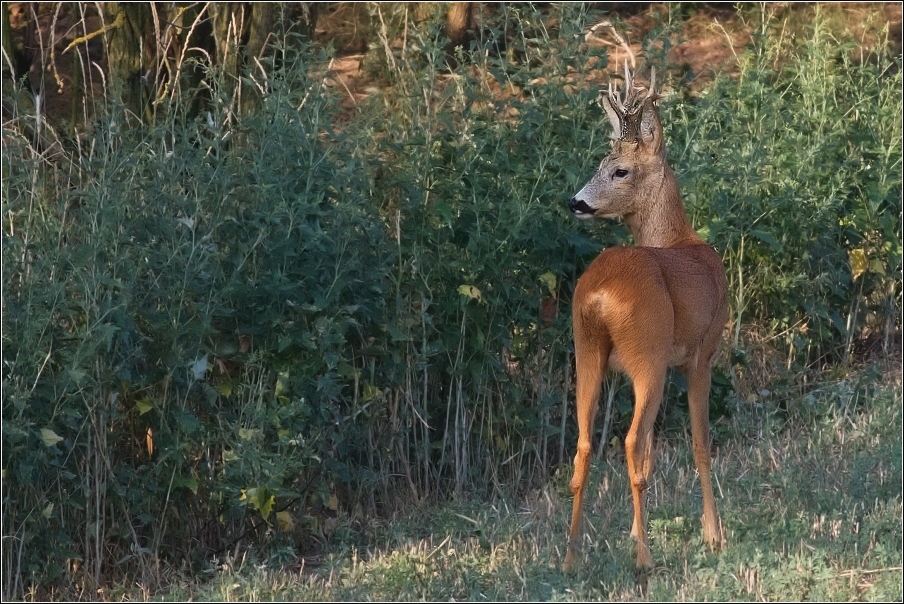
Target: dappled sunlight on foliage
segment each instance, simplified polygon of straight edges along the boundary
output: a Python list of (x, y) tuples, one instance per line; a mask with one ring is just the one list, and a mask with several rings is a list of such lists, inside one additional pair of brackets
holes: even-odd
[[(300, 588), (273, 568), (319, 556), (297, 598), (652, 598), (659, 591), (686, 598), (894, 597), (884, 578), (848, 570), (900, 566), (900, 467), (887, 467), (898, 449), (857, 430), (900, 424), (900, 396), (850, 378), (820, 378), (826, 366), (849, 374), (859, 341), (870, 338), (892, 349), (901, 342), (901, 60), (880, 46), (859, 62), (828, 34), (818, 16), (798, 38), (781, 37), (781, 20), (767, 20), (738, 59), (737, 72), (692, 93), (675, 74), (661, 106), (668, 147), (694, 226), (724, 256), (730, 279), (731, 333), (714, 377), (713, 432), (727, 459), (715, 458), (716, 480), (746, 503), (721, 506), (739, 547), (719, 559), (696, 553), (696, 504), (682, 492), (652, 525), (657, 555), (676, 569), (696, 555), (691, 578), (663, 573), (647, 591), (636, 585), (627, 562), (627, 526), (592, 534), (595, 578), (568, 590), (558, 571), (568, 500), (562, 471), (574, 441), (570, 302), (575, 279), (603, 247), (629, 242), (621, 224), (582, 225), (568, 215), (566, 203), (609, 149), (604, 113), (595, 102), (608, 60), (607, 46), (585, 44), (585, 33), (601, 14), (580, 4), (516, 5), (480, 24), (479, 35), (449, 63), (441, 13), (412, 24), (386, 14), (385, 43), (365, 58), (381, 87), (355, 98), (324, 80), (333, 54), (291, 29), (275, 31), (269, 51), (230, 72), (203, 52), (183, 53), (181, 68), (153, 74), (161, 95), (139, 114), (108, 90), (66, 128), (51, 129), (27, 88), (3, 81), (3, 597), (96, 597), (111, 583), (163, 587), (174, 568), (223, 584), (217, 598), (287, 598), (277, 588)], [(767, 460), (745, 475), (739, 447), (815, 426), (814, 445), (833, 455), (853, 439), (859, 443), (819, 488), (844, 495), (837, 506), (827, 495), (817, 513), (797, 478), (817, 472), (819, 457), (808, 448), (765, 448), (794, 469), (770, 474)], [(600, 447), (599, 464), (618, 481), (620, 440), (631, 414), (626, 387), (613, 396), (612, 432)], [(422, 522), (415, 537), (385, 527), (448, 500), (463, 518)], [(792, 580), (826, 575), (882, 591), (797, 592)], [(683, 437), (683, 385), (674, 381), (663, 421), (665, 440)], [(842, 556), (814, 559), (806, 549), (845, 538), (837, 522), (861, 525)], [(684, 490), (693, 489), (689, 458), (673, 462), (657, 492), (669, 491), (680, 467)], [(607, 513), (607, 497), (625, 497), (625, 486), (600, 492), (588, 515)], [(532, 514), (504, 512), (512, 500), (532, 502)], [(664, 23), (643, 44), (675, 33), (676, 24)], [(772, 526), (761, 542), (741, 537)], [(764, 575), (769, 560), (788, 575)], [(405, 35), (405, 45), (392, 45), (395, 27)], [(715, 588), (695, 592), (692, 578)], [(248, 576), (255, 560), (267, 572)]]

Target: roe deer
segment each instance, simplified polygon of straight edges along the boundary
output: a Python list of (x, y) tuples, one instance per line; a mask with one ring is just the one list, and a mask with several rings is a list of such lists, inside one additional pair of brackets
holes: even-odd
[(609, 367), (627, 374), (633, 383), (635, 402), (633, 419), (624, 443), (634, 508), (631, 534), (636, 540), (636, 565), (640, 570), (653, 567), (646, 531), (645, 504), (653, 463), (653, 428), (664, 391), (667, 367), (677, 367), (686, 377), (695, 460), (703, 495), (703, 539), (713, 549), (721, 548), (722, 532), (712, 492), (708, 405), (712, 364), (727, 318), (725, 269), (718, 253), (701, 239), (689, 223), (674, 174), (667, 162), (662, 127), (655, 107), (655, 71), (647, 88), (635, 86), (626, 64), (624, 99), (620, 98), (611, 84), (601, 100), (615, 132), (613, 147), (591, 180), (570, 200), (570, 211), (580, 218), (622, 218), (632, 234), (636, 246), (607, 248), (590, 264), (577, 283), (572, 304), (576, 367), (576, 399), (579, 433), (574, 473), (570, 486), (574, 496), (572, 520), (564, 565), (566, 572), (575, 567), (582, 513), (581, 506), (589, 471), (592, 429), (602, 382)]

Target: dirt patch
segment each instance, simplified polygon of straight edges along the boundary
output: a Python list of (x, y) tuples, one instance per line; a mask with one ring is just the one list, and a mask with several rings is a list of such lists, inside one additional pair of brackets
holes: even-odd
[[(694, 91), (702, 89), (719, 73), (735, 74), (739, 58), (764, 22), (770, 27), (781, 26), (783, 18), (788, 17), (787, 30), (789, 36), (811, 21), (816, 11), (820, 12), (838, 39), (856, 42), (850, 52), (858, 59), (864, 55), (864, 49), (874, 48), (886, 35), (891, 53), (901, 53), (902, 3), (849, 3), (796, 5), (792, 3), (775, 3), (763, 6), (760, 13), (741, 14), (731, 5), (705, 5), (694, 8), (690, 16), (669, 16), (674, 6), (657, 3), (611, 3), (616, 10), (610, 14), (623, 20), (618, 21), (622, 34), (636, 58), (644, 54), (640, 41), (651, 31), (672, 19), (684, 19), (680, 29), (670, 37), (669, 60), (678, 77)], [(318, 22), (317, 39), (338, 49), (350, 49), (353, 53), (338, 57), (331, 63), (328, 84), (347, 94), (344, 106), (348, 109), (384, 84), (362, 70), (367, 44), (362, 42), (362, 29), (354, 22), (359, 8), (341, 2)], [(609, 60), (605, 71), (589, 65), (588, 81), (602, 84), (610, 73), (620, 69), (629, 56), (624, 47), (604, 27), (586, 36), (587, 46), (605, 46), (609, 52)], [(392, 47), (401, 47), (403, 41), (393, 41)], [(548, 28), (556, 27), (556, 23), (547, 23)]]
[[(854, 42), (851, 52), (857, 60), (865, 59), (865, 50), (887, 39), (891, 52), (901, 54), (902, 3), (860, 3), (810, 4), (776, 3), (753, 6), (741, 11), (727, 5), (710, 4), (691, 7), (657, 3), (611, 3), (612, 15), (635, 56), (642, 54), (640, 41), (653, 29), (672, 22), (682, 23), (669, 37), (669, 59), (681, 80), (697, 91), (719, 73), (734, 73), (738, 58), (765, 22), (770, 27), (782, 27), (781, 35), (796, 36), (818, 11), (824, 18), (831, 36)], [(21, 49), (27, 63), (15, 66), (18, 74), (26, 73), (32, 90), (46, 90), (41, 106), (51, 125), (78, 119), (82, 103), (73, 97), (86, 91), (92, 99), (102, 98), (104, 86), (103, 36), (98, 36), (81, 45), (79, 52), (66, 48), (76, 39), (100, 30), (103, 24), (93, 3), (8, 3), (8, 8), (14, 44)], [(343, 96), (343, 104), (348, 111), (385, 84), (365, 69), (368, 53), (383, 53), (378, 34), (386, 33), (370, 5), (362, 3), (332, 3), (319, 11), (314, 40), (334, 47), (338, 54), (328, 65), (324, 82)], [(603, 27), (585, 38), (588, 45), (605, 45), (609, 51), (608, 71), (618, 70), (629, 54)], [(588, 79), (594, 83), (606, 81), (606, 72), (600, 69)], [(407, 39), (387, 40), (389, 47), (402, 48)], [(491, 18), (489, 6), (483, 6), (481, 20)], [(418, 8), (412, 5), (411, 19), (415, 19)]]

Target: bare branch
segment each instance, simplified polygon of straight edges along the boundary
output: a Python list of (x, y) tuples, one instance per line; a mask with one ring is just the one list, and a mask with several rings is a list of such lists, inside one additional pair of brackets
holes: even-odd
[(65, 48), (61, 54), (65, 54), (75, 46), (85, 43), (98, 36), (104, 34), (108, 31), (122, 26), (124, 23), (124, 13), (120, 12), (112, 24), (104, 25), (99, 30), (76, 38)]

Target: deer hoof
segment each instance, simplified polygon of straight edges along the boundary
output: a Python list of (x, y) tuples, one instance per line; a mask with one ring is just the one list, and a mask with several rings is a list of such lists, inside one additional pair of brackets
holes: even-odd
[(568, 546), (565, 558), (563, 565), (563, 569), (564, 573), (569, 574), (576, 570), (577, 565), (576, 556), (573, 548), (570, 546)]
[(636, 567), (638, 571), (645, 572), (651, 570), (653, 567), (652, 557), (648, 545), (639, 540), (635, 543), (635, 557)]
[(714, 523), (708, 522), (705, 514), (702, 518), (703, 530), (703, 538), (705, 543), (712, 552), (719, 552), (722, 550), (724, 543), (723, 529), (721, 523), (718, 519)]

